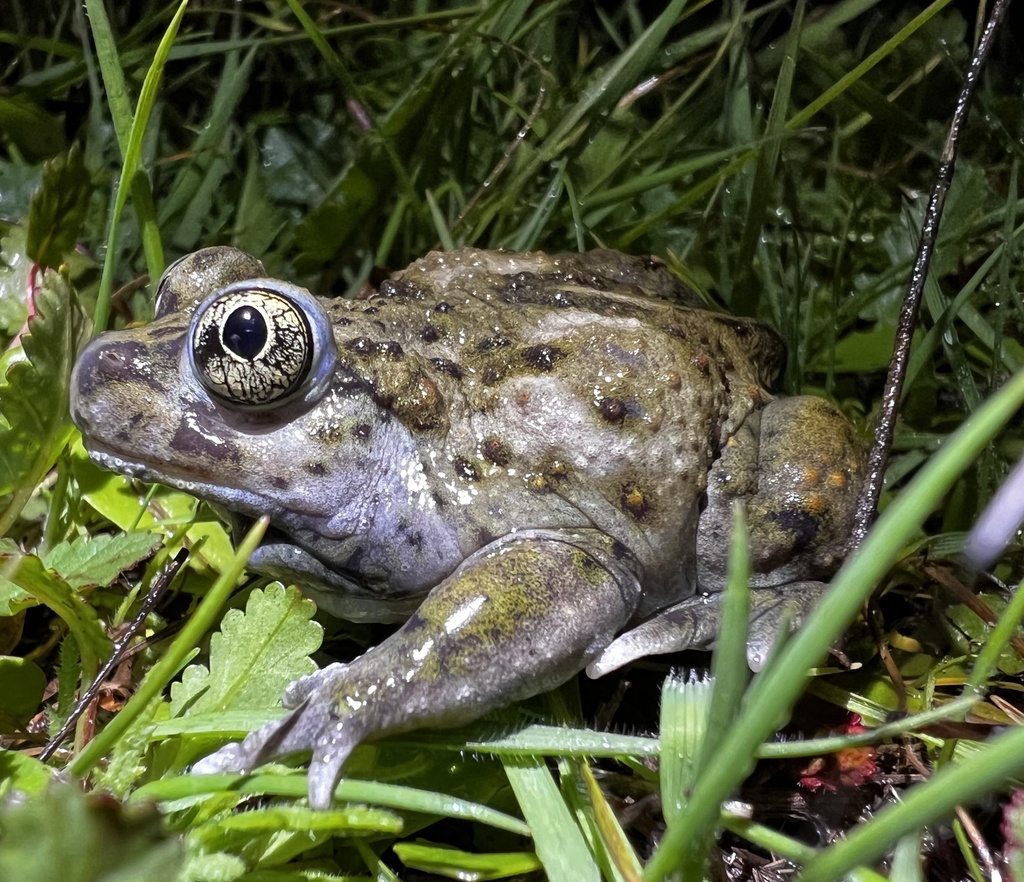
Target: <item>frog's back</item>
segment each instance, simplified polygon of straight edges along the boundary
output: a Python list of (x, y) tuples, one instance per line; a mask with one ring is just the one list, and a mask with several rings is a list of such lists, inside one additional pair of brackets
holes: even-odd
[(645, 568), (645, 609), (693, 592), (694, 535), (707, 473), (722, 440), (770, 397), (764, 391), (781, 368), (782, 345), (770, 327), (702, 310), (695, 295), (656, 261), (603, 251), (570, 255), (522, 254), (465, 250), (430, 254), (385, 282), (371, 301), (334, 305), (339, 348), (375, 391), (378, 400), (407, 427), (418, 455), (419, 485), (455, 532), (464, 555), (509, 532), (525, 529), (596, 526), (628, 547)]

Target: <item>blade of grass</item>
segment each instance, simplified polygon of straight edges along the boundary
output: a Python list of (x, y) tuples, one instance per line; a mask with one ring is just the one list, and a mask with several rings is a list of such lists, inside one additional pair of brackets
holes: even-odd
[(798, 633), (779, 653), (773, 654), (766, 669), (755, 680), (746, 697), (743, 712), (718, 745), (718, 749), (694, 791), (693, 799), (677, 826), (669, 828), (646, 870), (646, 882), (665, 879), (676, 867), (686, 844), (719, 813), (721, 804), (752, 770), (757, 747), (785, 722), (809, 678), (809, 669), (826, 654), (835, 639), (844, 631), (902, 549), (947, 490), (998, 431), (1024, 403), (1024, 371), (995, 393), (937, 452), (895, 503), (885, 510), (859, 551), (843, 565), (825, 596)]
[(806, 6), (805, 0), (799, 0), (794, 11), (791, 25), (786, 38), (783, 59), (777, 79), (763, 139), (759, 146), (746, 217), (740, 237), (739, 249), (733, 262), (738, 270), (729, 307), (739, 315), (754, 315), (757, 303), (756, 291), (761, 288), (753, 283), (754, 258), (768, 205), (773, 193), (777, 167), (790, 101)]
[[(341, 779), (335, 791), (335, 801), (372, 804), (400, 810), (475, 821), (521, 836), (531, 836), (529, 828), (522, 820), (484, 805), (449, 795), (402, 785), (354, 779)], [(129, 800), (143, 802), (155, 800), (165, 802), (197, 800), (209, 794), (233, 793), (239, 796), (252, 795), (280, 796), (295, 799), (306, 798), (308, 791), (308, 783), (304, 774), (283, 775), (278, 773), (247, 775), (230, 774), (178, 776), (148, 783), (132, 793)]]
[[(158, 49), (145, 81), (139, 103), (139, 114), (133, 115), (115, 41), (103, 0), (84, 0), (110, 111), (123, 161), (115, 205), (120, 203), (122, 208), (131, 190), (140, 226), (143, 248), (151, 277), (158, 278), (164, 267), (163, 252), (149, 183), (145, 176), (137, 173), (138, 158), (141, 154), (142, 139), (158, 81), (188, 1), (182, 1)], [(112, 291), (113, 264), (120, 210), (115, 208), (109, 223), (107, 252), (94, 318), (95, 333), (103, 332), (109, 317), (109, 301)], [(139, 116), (143, 116), (141, 130), (136, 134)], [(129, 157), (134, 152), (134, 164), (129, 164)], [(149, 106), (143, 113), (146, 100)]]
[(169, 240), (179, 248), (190, 249), (196, 245), (201, 227), (199, 219), (206, 216), (208, 204), (197, 206), (193, 196), (200, 187), (203, 178), (218, 161), (221, 152), (220, 147), (228, 137), (237, 107), (250, 84), (250, 74), (258, 47), (253, 45), (239, 61), (236, 53), (229, 54), (225, 61), (224, 67), (209, 114), (192, 146), (190, 159), (177, 174), (166, 197), (162, 199), (159, 214), (160, 225), (165, 228), (173, 218), (180, 218), (177, 228)]
[(594, 823), (600, 837), (600, 844), (604, 849), (606, 859), (612, 863), (620, 876), (627, 882), (642, 882), (642, 868), (636, 854), (616, 816), (589, 766), (583, 765), (581, 769), (581, 777), (592, 808)]
[(535, 757), (504, 758), (503, 763), (512, 788), (531, 830), (537, 853), (551, 882), (599, 882), (600, 872), (580, 831), (567, 807), (551, 774), (543, 760)]
[[(787, 132), (797, 131), (819, 112), (840, 96), (892, 53), (915, 32), (922, 27), (952, 0), (936, 0), (846, 75), (790, 119), (784, 127)], [(722, 180), (732, 175), (757, 156), (757, 150), (752, 148), (737, 157), (709, 179), (699, 182), (683, 194), (671, 205), (646, 219), (620, 238), (617, 246), (624, 248), (653, 229), (663, 226), (667, 220), (683, 212), (697, 200), (717, 187)]]
[(688, 0), (672, 0), (666, 8), (627, 50), (623, 52), (604, 72), (585, 89), (579, 101), (563, 115), (559, 123), (544, 140), (533, 155), (508, 182), (505, 199), (483, 203), (468, 240), (478, 240), (504, 205), (529, 189), (527, 183), (534, 180), (540, 169), (583, 142), (583, 137), (590, 124), (624, 95), (661, 47), (669, 30), (685, 8)]

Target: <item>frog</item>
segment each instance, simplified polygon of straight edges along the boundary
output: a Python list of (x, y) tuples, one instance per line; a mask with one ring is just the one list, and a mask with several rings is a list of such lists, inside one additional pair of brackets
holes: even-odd
[(225, 245), (190, 253), (169, 267), (157, 285), (154, 320), (97, 336), (76, 360), (70, 411), (93, 461), (122, 475), (179, 488), (230, 512), (240, 528), (265, 515), (271, 524), (248, 566), (253, 573), (299, 585), (325, 612), (355, 622), (395, 623), (396, 631), (349, 663), (335, 662), (289, 685), (282, 700), (290, 713), (199, 761), (193, 772), (246, 772), (270, 760), (310, 752), (308, 803), (327, 808), (349, 755), (361, 743), (419, 728), (452, 727), (561, 685), (583, 671), (598, 677), (644, 656), (712, 646), (720, 626), (734, 508), (743, 507), (749, 527), (751, 614), (748, 660), (758, 670), (783, 630), (813, 606), (849, 550), (851, 525), (865, 467), (863, 444), (851, 422), (825, 397), (774, 393), (786, 360), (784, 344), (770, 324), (713, 310), (660, 260), (604, 249), (577, 253), (513, 252), (467, 248), (432, 252), (386, 278), (364, 299), (317, 297), (298, 285), (269, 277), (258, 258)]

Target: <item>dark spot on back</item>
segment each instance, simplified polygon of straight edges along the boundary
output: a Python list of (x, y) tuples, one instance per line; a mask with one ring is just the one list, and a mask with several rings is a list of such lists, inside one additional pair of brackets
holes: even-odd
[(427, 324), (420, 332), (420, 339), (428, 343), (436, 342), (440, 338), (440, 333), (436, 326)]
[(347, 341), (344, 345), (344, 349), (361, 356), (366, 356), (371, 354), (375, 351), (376, 347), (373, 341), (364, 336), (360, 336)]
[(511, 345), (511, 340), (503, 334), (497, 333), (476, 343), (476, 349), (480, 352), (486, 352), (491, 351), (497, 348), (503, 348)]
[(482, 455), (489, 461), (495, 465), (500, 466), (506, 466), (510, 460), (509, 452), (500, 439), (494, 435), (490, 435), (484, 439), (482, 446)]
[(462, 478), (473, 481), (478, 480), (479, 476), (475, 465), (465, 458), (460, 456), (455, 458), (453, 464), (457, 475)]
[(633, 517), (638, 520), (643, 519), (650, 511), (650, 502), (640, 489), (633, 485), (627, 485), (623, 487), (620, 497), (620, 501), (623, 509)]
[(272, 486), (279, 490), (286, 490), (290, 485), (288, 480), (282, 476), (278, 475), (271, 475), (269, 480)]
[(621, 423), (624, 419), (627, 413), (627, 407), (625, 402), (618, 398), (612, 397), (604, 397), (600, 401), (598, 406), (603, 419), (609, 422), (616, 423)]
[(435, 311), (442, 313), (448, 313), (453, 311), (453, 307), (445, 301), (441, 301), (434, 307)]
[(527, 365), (540, 372), (550, 372), (554, 367), (556, 362), (565, 356), (565, 352), (555, 346), (547, 344), (539, 344), (525, 349), (521, 354), (524, 361)]
[(324, 477), (327, 473), (327, 469), (321, 462), (306, 462), (303, 467), (306, 472), (317, 477)]
[(379, 307), (375, 306), (368, 306), (363, 308), (362, 313), (369, 315), (373, 315), (379, 313)]
[(378, 351), (383, 355), (393, 360), (397, 360), (401, 358), (404, 353), (400, 344), (396, 341), (385, 341), (377, 344)]
[(612, 552), (616, 559), (620, 561), (631, 557), (631, 553), (627, 546), (618, 540), (614, 540), (612, 544)]
[(784, 509), (777, 512), (769, 512), (767, 516), (769, 520), (777, 524), (793, 537), (793, 551), (798, 552), (810, 546), (814, 541), (818, 533), (820, 522), (814, 515), (799, 509)]
[(482, 381), (485, 385), (493, 385), (500, 381), (502, 377), (502, 372), (498, 366), (492, 364), (485, 367), (481, 375)]
[(438, 357), (431, 359), (431, 363), (434, 368), (440, 372), (447, 374), (457, 380), (461, 380), (463, 375), (461, 368), (458, 364), (446, 359)]
[(363, 423), (355, 425), (352, 430), (353, 437), (360, 441), (365, 443), (370, 439), (371, 433), (371, 429), (370, 425)]

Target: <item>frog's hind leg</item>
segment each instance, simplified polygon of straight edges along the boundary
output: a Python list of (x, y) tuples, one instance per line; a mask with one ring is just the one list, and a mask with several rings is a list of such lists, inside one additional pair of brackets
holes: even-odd
[(825, 583), (846, 555), (864, 468), (864, 451), (849, 422), (832, 404), (818, 397), (779, 398), (748, 418), (726, 442), (708, 475), (707, 503), (700, 517), (697, 532), (697, 581), (703, 594), (664, 610), (635, 629), (620, 636), (587, 670), (597, 677), (641, 656), (711, 646), (721, 627), (721, 599), (729, 554), (733, 503), (742, 502), (746, 513), (751, 564), (751, 620), (747, 659), (754, 670), (761, 669), (785, 621), (795, 628), (825, 590)]
[(512, 534), (472, 555), (430, 594), (404, 626), (384, 642), (349, 664), (334, 664), (289, 686), (284, 703), (296, 710), (284, 721), (273, 723), (198, 763), (194, 770), (202, 773), (248, 770), (266, 760), (306, 750), (314, 753), (309, 775), (310, 804), (322, 808), (328, 806), (345, 760), (361, 741), (427, 726), (442, 727), (463, 724), (494, 708), (551, 689), (578, 673), (604, 649), (629, 621), (640, 598), (639, 572), (631, 554), (623, 546), (595, 530), (532, 530)]

